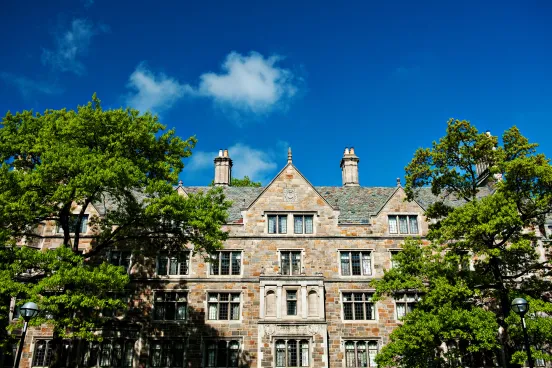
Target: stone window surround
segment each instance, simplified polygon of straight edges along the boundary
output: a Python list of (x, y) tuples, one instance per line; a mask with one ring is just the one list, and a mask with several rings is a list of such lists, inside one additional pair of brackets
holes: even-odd
[[(231, 275), (211, 274), (211, 264), (210, 262), (206, 262), (206, 268), (205, 266), (206, 276), (209, 278), (239, 278), (243, 277), (244, 273), (243, 261), (244, 259), (244, 252), (243, 248), (229, 249), (231, 248), (227, 248), (219, 250), (216, 252), (239, 252), (241, 253), (240, 258), (240, 274)], [(190, 270), (191, 268), (191, 261), (190, 263)], [(189, 274), (191, 274), (191, 271), (189, 271)]]
[[(271, 237), (302, 237), (315, 236), (317, 232), (315, 219), (320, 216), (320, 212), (315, 210), (316, 211), (300, 210), (295, 210), (281, 211), (277, 210), (273, 211), (267, 210), (262, 212), (262, 217), (265, 217), (264, 235)], [(287, 231), (285, 234), (275, 233), (268, 233), (268, 215), (287, 215)], [(313, 232), (308, 234), (302, 233), (294, 233), (294, 215), (313, 215)]]
[(206, 363), (207, 355), (207, 343), (211, 342), (215, 342), (226, 341), (226, 342), (237, 341), (239, 345), (238, 350), (238, 358), (242, 355), (244, 347), (243, 344), (243, 337), (239, 336), (233, 336), (231, 337), (206, 337), (205, 339), (201, 339), (200, 349), (201, 353), (201, 367), (206, 367), (207, 361)]
[[(309, 347), (308, 352), (309, 356), (308, 359), (309, 365), (305, 367), (312, 367), (313, 365), (312, 359), (313, 355), (313, 337), (306, 335), (283, 335), (277, 334), (272, 336), (270, 341), (272, 354), (273, 358), (273, 367), (276, 367), (276, 342), (279, 340), (285, 340), (286, 342), (289, 340), (298, 340), (296, 341), (304, 340), (308, 341), (308, 345)], [(277, 367), (280, 368), (287, 368), (285, 367)], [(286, 358), (287, 360), (287, 353)]]
[[(289, 321), (297, 321), (320, 320), (325, 318), (324, 291), (323, 285), (317, 282), (299, 281), (282, 281), (278, 280), (277, 282), (265, 281), (261, 281), (260, 292), (260, 320)], [(297, 290), (297, 306), (298, 314), (293, 316), (286, 316), (287, 308), (285, 294), (285, 290)], [(266, 316), (266, 297), (269, 291), (274, 291), (276, 300), (276, 316)], [(318, 299), (317, 316), (308, 316), (308, 296), (312, 291), (316, 292)]]
[[(204, 316), (204, 320), (205, 324), (234, 324), (238, 323), (240, 324), (244, 321), (243, 314), (244, 294), (241, 289), (235, 290), (237, 289), (208, 289), (204, 291), (203, 305), (205, 311)], [(224, 320), (210, 320), (208, 317), (209, 309), (208, 307), (209, 303), (208, 298), (210, 293), (224, 293), (228, 294), (232, 293), (236, 293), (240, 295), (240, 304), (239, 319), (235, 320), (226, 319)]]
[(390, 248), (388, 249), (389, 255), (389, 261), (390, 261), (389, 265), (389, 269), (392, 269), (393, 267), (393, 263), (392, 256), (393, 258), (393, 253), (397, 253), (403, 251), (403, 248), (400, 248), (396, 247), (394, 248)]
[[(393, 302), (393, 306), (395, 311), (394, 314), (395, 319), (398, 323), (402, 323), (402, 320), (398, 318), (398, 314), (397, 301), (400, 305), (401, 303), (405, 305), (405, 315), (409, 313), (411, 313), (406, 311), (407, 307), (407, 303), (409, 305), (415, 305), (422, 299), (416, 291), (406, 291), (404, 292), (397, 293), (397, 294), (402, 296), (402, 298), (398, 299), (395, 297), (392, 298)], [(407, 295), (413, 295), (416, 300), (414, 301), (408, 301), (405, 299)]]
[[(176, 289), (159, 288), (151, 289), (152, 293), (151, 305), (150, 316), (150, 320), (154, 323), (158, 323), (171, 324), (171, 323), (178, 324), (186, 324), (191, 322), (188, 314), (187, 318), (183, 320), (155, 320), (155, 293), (160, 292), (168, 293), (172, 292), (181, 293), (187, 293), (187, 303), (189, 309), (189, 301), (190, 289), (184, 289), (180, 288)], [(189, 310), (188, 313), (189, 315)]]
[[(338, 272), (337, 276), (340, 278), (349, 279), (347, 280), (360, 278), (365, 279), (371, 279), (376, 277), (375, 273), (376, 271), (374, 266), (374, 262), (375, 248), (372, 247), (368, 248), (338, 248), (336, 251), (338, 268)], [(341, 252), (370, 252), (371, 254), (370, 264), (371, 270), (371, 275), (342, 275), (341, 262)]]
[(346, 368), (346, 352), (345, 345), (347, 341), (353, 341), (357, 342), (364, 341), (372, 341), (377, 343), (378, 353), (380, 352), (383, 346), (382, 338), (379, 336), (368, 336), (364, 337), (341, 337), (340, 340), (340, 348), (342, 355), (343, 353), (342, 366)]
[[(282, 276), (286, 276), (295, 277), (306, 274), (305, 273), (304, 261), (305, 259), (305, 248), (277, 248), (278, 255), (278, 259), (279, 275)], [(285, 275), (281, 273), (282, 263), (282, 258), (281, 256), (282, 252), (300, 252), (301, 256), (300, 273), (299, 275), (293, 275), (285, 274)]]
[[(420, 213), (412, 212), (390, 212), (386, 214), (387, 236), (398, 237), (413, 236), (421, 235), (421, 232)], [(418, 233), (411, 233), (410, 231), (407, 233), (400, 233), (399, 224), (397, 219), (397, 233), (391, 233), (389, 230), (389, 217), (391, 217), (392, 216), (416, 216), (417, 220)], [(410, 226), (409, 223), (408, 226)]]
[(374, 294), (376, 289), (339, 289), (340, 297), (340, 301), (341, 309), (340, 313), (341, 319), (341, 323), (346, 324), (375, 324), (379, 323), (379, 317), (378, 302), (373, 302), (374, 314), (375, 319), (371, 320), (347, 320), (344, 318), (343, 297), (343, 293), (369, 293)]
[[(147, 363), (146, 367), (152, 367), (151, 362), (151, 350), (153, 343), (158, 342), (168, 342), (176, 340), (183, 343), (183, 349), (184, 347), (183, 356), (183, 361), (185, 364), (187, 357), (187, 352), (189, 347), (189, 343), (188, 336), (168, 337), (152, 337), (147, 338), (144, 342), (146, 343), (142, 347), (141, 352), (147, 352), (148, 356), (147, 357)], [(138, 353), (138, 358), (140, 355)]]
[[(186, 248), (181, 251), (181, 253), (188, 253), (188, 270), (187, 274), (169, 275), (158, 275), (157, 272), (159, 264), (159, 257), (163, 255), (168, 257), (170, 263), (170, 258), (174, 257), (174, 255), (171, 256), (167, 253), (162, 252), (158, 253), (155, 257), (155, 272), (154, 274), (156, 278), (163, 279), (174, 279), (187, 278), (191, 276), (192, 270), (192, 250)], [(132, 257), (130, 261), (132, 262)], [(166, 266), (169, 267), (169, 264)], [(168, 274), (168, 269), (167, 272)]]

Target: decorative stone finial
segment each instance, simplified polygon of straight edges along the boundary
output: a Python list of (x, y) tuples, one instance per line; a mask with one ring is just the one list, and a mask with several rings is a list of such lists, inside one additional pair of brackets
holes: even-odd
[(396, 183), (398, 187), (399, 186), (400, 188), (401, 184), (401, 179), (399, 177), (396, 179)]
[(290, 146), (288, 149), (288, 163), (292, 163), (292, 151)]
[(181, 186), (183, 185), (183, 181), (181, 180), (179, 180), (178, 185)]

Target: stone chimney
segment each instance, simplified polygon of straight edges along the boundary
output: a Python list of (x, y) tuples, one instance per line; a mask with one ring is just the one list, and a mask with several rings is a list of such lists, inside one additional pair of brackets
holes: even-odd
[(215, 167), (215, 171), (214, 186), (229, 186), (231, 182), (231, 177), (232, 167), (233, 163), (229, 156), (227, 149), (220, 149), (218, 156), (214, 159)]
[[(488, 173), (489, 165), (489, 163), (485, 161), (481, 161), (481, 162), (476, 163), (476, 173), (478, 181), (481, 181), (485, 179)], [(491, 134), (489, 130), (487, 130), (485, 134), (486, 134), (486, 136), (490, 138)]]
[(355, 154), (354, 147), (349, 148), (345, 148), (344, 154), (340, 164), (342, 171), (342, 180), (343, 186), (359, 186), (358, 170), (358, 166), (359, 158)]

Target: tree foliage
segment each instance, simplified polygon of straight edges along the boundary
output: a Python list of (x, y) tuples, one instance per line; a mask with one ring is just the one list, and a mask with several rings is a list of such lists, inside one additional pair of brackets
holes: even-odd
[[(120, 307), (120, 302), (112, 293), (123, 290), (129, 279), (121, 267), (109, 266), (104, 261), (107, 250), (124, 249), (145, 255), (153, 254), (159, 250), (176, 251), (191, 243), (194, 250), (211, 252), (221, 247), (227, 235), (220, 227), (226, 222), (228, 205), (220, 189), (182, 196), (173, 188), (183, 167), (182, 159), (190, 156), (196, 141), (195, 137), (184, 140), (160, 123), (157, 117), (148, 113), (141, 115), (134, 109), (103, 110), (99, 99), (94, 95), (91, 102), (74, 110), (46, 110), (43, 114), (26, 111), (5, 115), (0, 126), (0, 221), (0, 296), (2, 313), (10, 297), (19, 296), (20, 304), (26, 300), (34, 300), (45, 313), (35, 323), (46, 322), (54, 326), (54, 340), (68, 337), (96, 338), (92, 330), (101, 327), (100, 309)], [(61, 243), (58, 249), (47, 251), (44, 242)], [(92, 231), (82, 234), (78, 231), (85, 220)], [(99, 214), (87, 219), (87, 212)]]
[(415, 200), (423, 186), (430, 186), (437, 200), (427, 208), (426, 215), (431, 222), (427, 241), (407, 241), (398, 259), (399, 267), (387, 271), (382, 280), (375, 283), (378, 297), (396, 294), (405, 290), (417, 290), (422, 297), (415, 310), (406, 316), (402, 325), (392, 333), (390, 343), (383, 348), (376, 361), (383, 366), (420, 367), (442, 367), (499, 365), (507, 367), (524, 362), (526, 357), (519, 317), (510, 310), (510, 301), (521, 295), (530, 301), (530, 313), (526, 316), (533, 358), (552, 360), (552, 293), (550, 260), (543, 256), (551, 251), (544, 227), (546, 219), (552, 213), (552, 167), (545, 156), (536, 152), (537, 144), (531, 143), (514, 127), (503, 133), (501, 146), (497, 138), (479, 131), (467, 121), (449, 120), (446, 135), (430, 148), (419, 149), (406, 169), (406, 192), (409, 200)]
[(238, 187), (261, 187), (261, 182), (256, 182), (251, 180), (248, 176), (244, 176), (243, 179), (233, 178), (231, 180), (231, 186)]

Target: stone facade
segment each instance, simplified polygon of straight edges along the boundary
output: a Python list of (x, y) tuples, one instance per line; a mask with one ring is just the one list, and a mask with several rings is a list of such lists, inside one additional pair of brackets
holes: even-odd
[[(354, 185), (335, 188), (312, 186), (293, 165), (290, 154), (289, 162), (265, 188), (222, 188), (234, 202), (226, 229), (230, 233), (225, 248), (216, 260), (206, 262), (205, 255), (199, 254), (189, 258), (181, 275), (157, 275), (160, 260), (133, 255), (129, 272), (132, 278), (128, 313), (115, 318), (112, 329), (103, 332), (112, 355), (116, 345), (131, 357), (127, 363), (134, 367), (222, 367), (238, 366), (259, 367), (293, 366), (324, 367), (372, 366), (374, 353), (388, 342), (389, 334), (398, 324), (396, 301), (388, 299), (372, 303), (370, 281), (381, 276), (391, 265), (392, 252), (399, 250), (406, 236), (424, 236), (428, 229), (419, 203), (404, 201), (405, 193), (400, 186), (385, 188), (367, 188)], [(39, 329), (29, 329), (21, 367), (40, 366), (36, 358), (37, 348), (47, 341), (50, 331), (46, 327)], [(80, 345), (73, 350), (81, 357), (68, 364), (77, 366), (93, 348)], [(183, 195), (207, 189), (180, 186), (176, 189)], [(57, 246), (62, 240), (53, 238), (40, 245), (44, 249)], [(158, 365), (160, 356), (172, 356), (174, 365)], [(347, 183), (358, 184), (358, 173), (347, 172)], [(342, 167), (357, 169), (358, 159), (352, 151), (353, 160)], [(217, 171), (221, 182), (229, 182), (231, 174)], [(55, 225), (51, 224), (40, 230), (55, 236)], [(101, 216), (101, 211), (91, 205), (88, 213)], [(161, 312), (166, 317), (169, 312), (182, 318), (159, 318)], [(88, 364), (102, 366), (101, 356), (97, 362)], [(232, 162), (224, 157), (221, 161)]]

